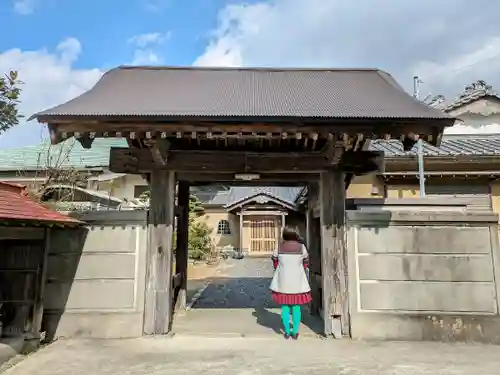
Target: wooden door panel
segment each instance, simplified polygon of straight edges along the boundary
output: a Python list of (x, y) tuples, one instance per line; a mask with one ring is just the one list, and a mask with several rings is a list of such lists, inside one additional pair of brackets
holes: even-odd
[(256, 254), (272, 253), (277, 245), (277, 239), (279, 231), (279, 223), (276, 217), (260, 216), (255, 216), (250, 218), (250, 252)]

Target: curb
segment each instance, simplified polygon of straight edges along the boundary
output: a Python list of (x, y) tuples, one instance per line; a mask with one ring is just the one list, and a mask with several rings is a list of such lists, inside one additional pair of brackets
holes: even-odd
[(186, 307), (186, 311), (188, 311), (192, 308), (203, 293), (207, 288), (210, 283), (210, 281), (206, 281), (202, 287), (194, 294), (191, 300), (187, 305)]

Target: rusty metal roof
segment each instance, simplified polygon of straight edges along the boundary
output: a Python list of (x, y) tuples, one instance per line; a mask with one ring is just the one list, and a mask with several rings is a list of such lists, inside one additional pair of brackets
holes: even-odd
[(93, 88), (69, 102), (38, 113), (32, 117), (44, 122), (49, 122), (59, 118), (79, 116), (127, 116), (170, 117), (263, 118), (396, 119), (421, 119), (452, 120), (448, 115), (413, 98), (386, 72), (375, 69), (289, 69), (267, 68), (210, 68), (188, 67), (119, 67), (106, 72)]

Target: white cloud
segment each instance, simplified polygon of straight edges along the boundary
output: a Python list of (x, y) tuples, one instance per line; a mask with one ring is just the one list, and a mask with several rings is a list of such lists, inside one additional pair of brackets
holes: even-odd
[(210, 35), (205, 52), (195, 60), (194, 65), (215, 66), (376, 67), (390, 72), (407, 90), (411, 90), (413, 75), (421, 76), (424, 81), (420, 91), (422, 96), (442, 94), (449, 98), (459, 94), (465, 85), (482, 78), (500, 90), (500, 30), (496, 16), (500, 13), (500, 3), (487, 0), (478, 0), (474, 3), (467, 0), (458, 0), (437, 2), (433, 0), (407, 1), (381, 0), (375, 3), (371, 0), (359, 0), (354, 2), (349, 0), (273, 0), (275, 1), (228, 5), (220, 11), (217, 26)]
[(134, 57), (131, 63), (131, 65), (135, 65), (139, 66), (144, 65), (153, 65), (158, 64), (162, 61), (158, 55), (158, 54), (154, 52), (151, 50), (143, 50), (139, 49), (134, 51)]
[(37, 4), (37, 0), (14, 0), (14, 11), (20, 14), (24, 15), (28, 15), (33, 13)]
[(132, 63), (132, 65), (146, 65), (150, 64), (152, 65), (161, 63), (162, 61), (159, 55), (159, 49), (161, 45), (171, 37), (171, 32), (163, 33), (154, 32), (137, 35), (129, 38), (127, 42), (135, 47), (134, 56)]
[[(22, 86), (20, 111), (27, 117), (41, 110), (66, 102), (92, 87), (101, 76), (103, 72), (98, 69), (76, 69), (73, 65), (81, 53), (81, 46), (78, 40), (73, 38), (69, 38), (62, 41), (53, 52), (44, 49), (32, 51), (25, 51), (18, 49), (13, 49), (0, 53), (0, 72), (6, 72), (10, 70), (18, 70), (20, 79), (24, 82)], [(24, 122), (0, 136), (0, 147), (10, 147), (29, 144), (35, 144), (39, 142), (42, 134), (42, 126), (33, 121), (28, 123)]]
[(155, 32), (151, 33), (147, 33), (134, 36), (128, 39), (128, 43), (132, 44), (140, 48), (145, 48), (149, 46), (163, 43), (166, 40), (170, 38), (171, 33), (164, 33)]
[[(437, 94), (440, 86), (454, 86), (454, 82), (457, 78), (464, 84), (470, 83), (470, 81), (465, 81), (463, 76), (475, 80), (480, 78), (494, 84), (495, 83), (500, 90), (500, 81), (497, 76), (500, 72), (498, 68), (500, 60), (500, 35), (489, 38), (481, 44), (476, 46), (469, 52), (462, 55), (452, 57), (446, 60), (439, 62), (423, 61), (417, 64), (414, 69), (422, 78), (424, 85), (426, 80), (430, 82), (427, 86), (428, 90)], [(470, 77), (471, 70), (474, 77)], [(457, 90), (456, 94), (460, 94)]]

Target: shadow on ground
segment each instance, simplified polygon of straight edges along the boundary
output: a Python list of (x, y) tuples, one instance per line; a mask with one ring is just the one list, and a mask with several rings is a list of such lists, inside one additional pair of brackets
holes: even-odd
[[(273, 301), (269, 289), (271, 278), (267, 277), (219, 277), (212, 278), (201, 295), (191, 308), (186, 317), (190, 323), (191, 329), (195, 330), (215, 332), (219, 331), (241, 333), (250, 332), (273, 332), (277, 334), (283, 334), (280, 307)], [(317, 335), (321, 335), (323, 330), (321, 318), (309, 314), (308, 307), (304, 306), (302, 310), (302, 324), (306, 327), (304, 331), (311, 332)]]
[(279, 307), (273, 302), (269, 288), (271, 278), (265, 277), (217, 277), (211, 279), (208, 285), (193, 307), (193, 309), (204, 309), (208, 308), (217, 309), (231, 309), (258, 308), (267, 307), (272, 308)]
[[(264, 308), (255, 308), (255, 310), (252, 314), (256, 319), (256, 323), (273, 331), (278, 334), (282, 334), (284, 333), (282, 324), (280, 311), (274, 311)], [(308, 307), (302, 307), (302, 324), (315, 334), (319, 335), (323, 335), (323, 327), (321, 319), (319, 317), (309, 314)]]

